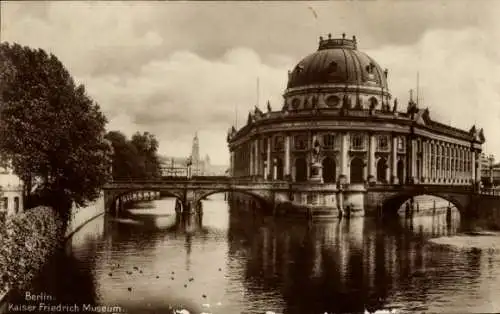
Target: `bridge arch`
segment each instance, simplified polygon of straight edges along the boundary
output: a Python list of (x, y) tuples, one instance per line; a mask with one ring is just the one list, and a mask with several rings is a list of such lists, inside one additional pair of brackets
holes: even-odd
[(252, 197), (258, 201), (261, 205), (263, 207), (267, 207), (271, 205), (271, 204), (270, 200), (266, 198), (266, 197), (255, 192), (244, 189), (224, 188), (222, 189), (217, 189), (204, 191), (200, 191), (196, 196), (193, 203), (196, 205), (201, 201), (207, 198), (208, 196), (219, 193), (223, 193), (227, 192), (238, 193), (244, 194)]
[(133, 194), (133, 193), (146, 192), (158, 192), (160, 193), (160, 197), (172, 197), (179, 201), (182, 205), (183, 203), (183, 196), (181, 193), (175, 192), (169, 190), (157, 189), (131, 189), (123, 191), (122, 191), (112, 196), (112, 198), (107, 206), (107, 210), (112, 210), (116, 208), (116, 202), (122, 197)]
[(382, 216), (396, 216), (399, 210), (403, 204), (412, 198), (419, 196), (432, 196), (440, 198), (445, 200), (451, 203), (462, 215), (467, 209), (468, 204), (468, 200), (464, 196), (440, 193), (436, 193), (428, 192), (423, 193), (406, 193), (394, 194), (387, 197), (382, 201)]

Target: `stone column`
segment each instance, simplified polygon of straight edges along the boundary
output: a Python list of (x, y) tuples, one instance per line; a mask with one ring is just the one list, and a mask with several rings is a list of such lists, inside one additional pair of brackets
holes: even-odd
[(284, 173), (285, 179), (288, 179), (289, 178), (291, 173), (290, 168), (291, 170), (290, 163), (290, 135), (286, 134), (285, 137), (285, 147), (284, 166)]
[(371, 134), (370, 133), (369, 140), (369, 148), (368, 169), (369, 170), (368, 177), (368, 182), (372, 184), (376, 182), (376, 166), (375, 162), (376, 162), (375, 156), (376, 146), (376, 139), (375, 135)]
[(268, 179), (272, 172), (271, 172), (273, 168), (271, 162), (271, 145), (272, 137), (268, 137), (267, 143), (267, 147), (266, 152), (267, 153), (266, 158), (266, 180)]
[(345, 132), (341, 134), (341, 141), (340, 162), (340, 169), (339, 180), (341, 177), (345, 178), (345, 182), (343, 183), (348, 183), (350, 180), (350, 174), (348, 170), (348, 165), (349, 159), (348, 161), (349, 141), (349, 134)]
[(393, 136), (392, 141), (392, 145), (391, 164), (391, 180), (392, 184), (398, 184), (399, 182), (397, 175), (397, 136)]
[(434, 183), (437, 178), (437, 163), (438, 149), (436, 144), (433, 140), (432, 147), (433, 145), (433, 151), (434, 153), (432, 157), (433, 159), (432, 172), (432, 176)]

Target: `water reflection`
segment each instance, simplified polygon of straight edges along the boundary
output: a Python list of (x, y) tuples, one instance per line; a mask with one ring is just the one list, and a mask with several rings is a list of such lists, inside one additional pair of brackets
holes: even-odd
[(176, 216), (171, 214), (168, 201), (155, 203), (155, 209), (141, 208), (130, 210), (128, 216), (118, 219), (107, 217), (94, 221), (82, 229), (68, 246), (67, 252), (59, 257), (31, 289), (49, 291), (61, 300), (123, 306), (130, 313), (171, 313), (170, 307), (189, 309), (193, 313), (202, 312), (203, 304), (210, 303), (210, 313), (261, 313), (270, 310), (280, 313), (349, 313), (393, 307), (410, 312), (457, 312), (472, 311), (487, 312), (500, 309), (493, 296), (500, 292), (500, 259), (498, 254), (479, 250), (459, 250), (430, 243), (427, 239), (454, 235), (462, 231), (458, 215), (448, 217), (444, 214), (381, 222), (363, 218), (322, 223), (309, 223), (305, 221), (280, 221), (231, 207), (221, 200), (211, 200), (203, 203), (203, 215)]

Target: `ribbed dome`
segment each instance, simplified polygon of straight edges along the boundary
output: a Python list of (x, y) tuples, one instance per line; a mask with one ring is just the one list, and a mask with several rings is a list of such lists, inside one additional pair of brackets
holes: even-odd
[(357, 50), (357, 45), (355, 37), (352, 39), (324, 39), (320, 38), (319, 50), (301, 60), (289, 75), (288, 88), (291, 88), (310, 85), (333, 84), (348, 84), (357, 85), (378, 86), (387, 89), (387, 84), (386, 75), (379, 65), (371, 58), (363, 52)]

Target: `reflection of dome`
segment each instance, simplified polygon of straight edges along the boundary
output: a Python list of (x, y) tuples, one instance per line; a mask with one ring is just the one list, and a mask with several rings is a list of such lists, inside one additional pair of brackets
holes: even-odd
[(364, 85), (379, 87), (387, 89), (386, 75), (379, 65), (371, 58), (363, 52), (357, 50), (356, 38), (350, 39), (343, 38), (339, 39), (333, 39), (329, 37), (328, 39), (320, 38), (320, 42), (318, 50), (301, 60), (290, 74), (287, 88), (299, 87), (308, 85), (337, 84)]

